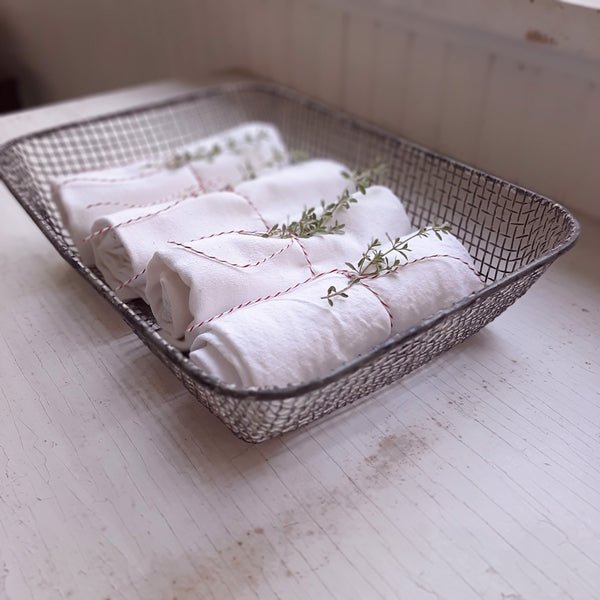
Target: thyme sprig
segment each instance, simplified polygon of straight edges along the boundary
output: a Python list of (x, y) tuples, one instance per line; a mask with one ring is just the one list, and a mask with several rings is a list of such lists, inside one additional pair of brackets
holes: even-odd
[[(167, 169), (178, 169), (193, 161), (205, 160), (211, 162), (217, 156), (223, 152), (223, 148), (221, 144), (215, 142), (212, 146), (202, 146), (192, 152), (187, 151), (177, 154), (163, 164)], [(262, 129), (255, 134), (247, 133), (239, 139), (232, 137), (227, 138), (224, 142), (226, 149), (236, 154), (240, 154), (243, 150), (243, 145), (251, 145), (255, 143), (268, 140), (269, 136), (266, 130)], [(274, 161), (278, 160), (276, 157), (277, 150), (273, 149)]]
[(446, 223), (439, 225), (435, 222), (432, 226), (422, 227), (415, 233), (407, 237), (392, 239), (386, 232), (386, 236), (391, 245), (383, 251), (381, 241), (376, 238), (371, 241), (360, 259), (355, 265), (349, 262), (345, 263), (349, 270), (349, 283), (339, 291), (334, 285), (329, 287), (326, 295), (321, 298), (328, 301), (329, 305), (333, 307), (333, 297), (347, 298), (349, 289), (354, 285), (362, 280), (377, 277), (391, 273), (401, 266), (400, 256), (408, 261), (409, 243), (412, 239), (419, 237), (426, 237), (433, 232), (439, 239), (451, 230), (451, 226)]
[(287, 160), (285, 155), (281, 151), (274, 146), (272, 149), (272, 156), (271, 160), (266, 162), (264, 165), (267, 168), (276, 167), (280, 167), (286, 164)]
[(340, 209), (349, 209), (351, 204), (359, 201), (352, 195), (355, 189), (365, 196), (366, 190), (384, 171), (385, 165), (379, 164), (362, 171), (342, 172), (342, 176), (350, 181), (335, 202), (327, 204), (322, 200), (320, 204), (320, 213), (315, 206), (304, 209), (299, 219), (282, 225), (274, 224), (262, 237), (285, 237), (294, 236), (302, 238), (308, 238), (318, 234), (342, 234), (345, 225), (333, 218)]
[(223, 151), (221, 147), (217, 142), (210, 147), (201, 147), (193, 152), (186, 151), (186, 152), (179, 154), (175, 154), (170, 160), (165, 163), (165, 167), (172, 170), (178, 169), (193, 161), (205, 160), (210, 162)]
[(291, 164), (298, 164), (306, 161), (310, 158), (309, 154), (303, 151), (299, 150), (291, 150), (289, 153), (289, 159)]
[(253, 164), (250, 160), (246, 159), (243, 164), (239, 166), (239, 170), (242, 178), (242, 181), (246, 181), (256, 179), (257, 175), (255, 168)]

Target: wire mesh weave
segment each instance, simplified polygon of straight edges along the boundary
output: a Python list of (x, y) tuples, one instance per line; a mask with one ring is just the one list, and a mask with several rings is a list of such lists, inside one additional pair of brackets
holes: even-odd
[[(580, 227), (565, 208), (536, 194), (429, 151), (292, 92), (269, 84), (245, 83), (212, 87), (179, 99), (21, 137), (0, 148), (0, 177), (63, 257), (113, 305), (144, 343), (171, 369), (189, 391), (222, 420), (239, 437), (250, 442), (259, 442), (296, 428), (390, 384), (482, 328), (520, 297), (554, 260), (576, 241)], [(50, 181), (53, 177), (113, 166), (144, 158), (163, 156), (195, 140), (249, 120), (268, 121), (278, 127), (288, 148), (316, 157), (329, 157), (357, 169), (381, 159), (389, 167), (382, 182), (399, 195), (415, 227), (429, 224), (435, 219), (447, 222), (472, 255), (487, 287), (412, 329), (398, 335), (327, 376), (301, 385), (261, 390), (241, 389), (223, 384), (204, 373), (162, 338), (148, 307), (141, 301), (122, 302), (112, 293), (97, 271), (84, 267), (51, 201)]]

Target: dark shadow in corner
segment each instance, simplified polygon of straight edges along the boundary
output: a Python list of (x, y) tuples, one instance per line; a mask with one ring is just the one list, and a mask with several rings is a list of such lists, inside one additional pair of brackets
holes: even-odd
[(7, 16), (0, 12), (0, 115), (36, 105), (41, 103), (40, 85), (38, 78), (30, 67), (23, 59), (18, 37)]

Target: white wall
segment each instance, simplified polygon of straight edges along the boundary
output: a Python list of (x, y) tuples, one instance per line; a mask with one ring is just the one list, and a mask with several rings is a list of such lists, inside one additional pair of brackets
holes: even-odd
[(435, 149), (549, 196), (570, 207), (600, 216), (600, 203), (596, 173), (600, 147), (600, 12), (545, 0), (265, 0), (0, 0), (0, 73), (7, 62), (21, 74), (27, 100), (47, 102), (164, 77), (195, 79), (218, 70), (239, 67), (294, 87)]
[(214, 68), (206, 39), (214, 33), (213, 26), (206, 22), (206, 6), (212, 3), (200, 0), (7, 0), (0, 0), (0, 71), (19, 76), (24, 100), (28, 105), (46, 103), (162, 78), (177, 77), (197, 79)]
[(239, 56), (256, 72), (305, 91), (429, 147), (545, 194), (571, 207), (600, 217), (600, 197), (597, 173), (600, 150), (600, 12), (564, 5), (551, 0), (464, 0), (450, 3), (439, 0), (250, 0), (245, 3), (245, 36), (239, 37)]

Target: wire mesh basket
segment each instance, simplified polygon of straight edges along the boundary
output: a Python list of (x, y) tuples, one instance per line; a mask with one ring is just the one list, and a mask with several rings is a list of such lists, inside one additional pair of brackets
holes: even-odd
[[(575, 244), (580, 228), (571, 214), (553, 201), (415, 145), (281, 87), (260, 83), (236, 83), (207, 88), (174, 100), (43, 131), (11, 141), (0, 149), (0, 177), (62, 256), (116, 309), (144, 343), (169, 367), (191, 393), (224, 422), (239, 437), (250, 442), (260, 442), (303, 425), (386, 386), (478, 331), (519, 298), (558, 256)], [(415, 227), (426, 226), (435, 219), (450, 223), (454, 235), (467, 247), (486, 285), (482, 290), (382, 344), (324, 377), (300, 385), (268, 389), (243, 389), (225, 384), (198, 369), (184, 354), (162, 337), (148, 306), (141, 301), (121, 302), (94, 269), (84, 267), (51, 199), (50, 180), (58, 176), (103, 168), (167, 154), (186, 144), (247, 121), (267, 121), (279, 128), (287, 147), (313, 157), (328, 157), (356, 169), (373, 163), (377, 158), (389, 166), (382, 182), (400, 197)]]

